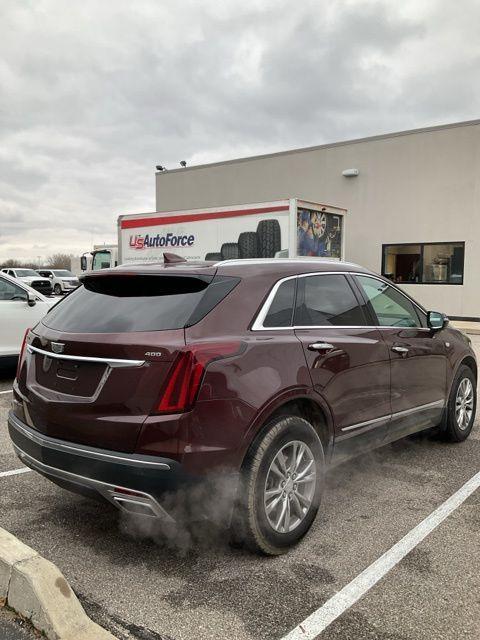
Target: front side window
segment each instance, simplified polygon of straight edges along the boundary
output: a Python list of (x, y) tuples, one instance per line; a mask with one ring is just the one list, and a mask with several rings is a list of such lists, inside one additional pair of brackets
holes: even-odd
[(92, 267), (93, 270), (97, 270), (111, 267), (110, 266), (111, 260), (111, 256), (110, 251), (97, 251), (94, 256)]
[(387, 245), (383, 245), (382, 274), (396, 283), (421, 284), (463, 284), (465, 242), (451, 242), (449, 243), (431, 243)]
[(296, 280), (292, 279), (282, 283), (279, 287), (277, 291), (274, 299), (263, 322), (263, 327), (288, 327), (292, 325)]
[(420, 326), (420, 322), (414, 306), (406, 297), (394, 288), (383, 282), (377, 279), (366, 276), (357, 276), (358, 281), (364, 292), (378, 321), (378, 326), (405, 327), (416, 327)]
[(366, 326), (364, 314), (345, 276), (340, 274), (326, 274), (300, 278), (297, 296), (297, 303), (294, 322), (296, 326)]
[(15, 284), (0, 277), (0, 301), (14, 301), (27, 300), (27, 292), (23, 289)]

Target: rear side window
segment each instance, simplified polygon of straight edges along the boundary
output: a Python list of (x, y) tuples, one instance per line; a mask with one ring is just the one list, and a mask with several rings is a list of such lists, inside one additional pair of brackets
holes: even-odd
[[(117, 275), (86, 277), (83, 285), (52, 308), (42, 322), (48, 327), (61, 331), (75, 333), (117, 333), (141, 331), (151, 331), (183, 328), (197, 322), (213, 309), (233, 288), (239, 282), (238, 278), (224, 278), (214, 279), (210, 277), (142, 275)], [(223, 280), (223, 287), (219, 296), (218, 280)], [(213, 294), (206, 295), (212, 285), (214, 290)]]
[(299, 278), (299, 288), (297, 296), (297, 307), (295, 315), (295, 326), (362, 326), (366, 324), (363, 312), (345, 276), (334, 274), (318, 275)]
[(292, 325), (296, 283), (296, 279), (292, 279), (284, 282), (280, 285), (278, 289), (266, 316), (263, 322), (263, 327), (288, 327)]

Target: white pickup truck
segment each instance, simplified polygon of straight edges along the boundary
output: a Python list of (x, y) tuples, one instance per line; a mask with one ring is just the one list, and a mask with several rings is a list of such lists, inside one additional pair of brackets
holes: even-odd
[(27, 268), (3, 268), (1, 271), (14, 278), (35, 289), (45, 295), (49, 295), (52, 293), (53, 289), (52, 285), (49, 279), (41, 276), (35, 270)]

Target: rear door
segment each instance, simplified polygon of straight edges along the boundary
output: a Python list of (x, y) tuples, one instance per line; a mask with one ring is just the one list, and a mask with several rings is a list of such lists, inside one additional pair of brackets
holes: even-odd
[(363, 274), (355, 277), (373, 315), (389, 351), (391, 362), (392, 420), (389, 432), (389, 440), (438, 424), (441, 418), (446, 399), (446, 386), (447, 364), (446, 347), (442, 332), (433, 332), (426, 327), (425, 314), (403, 293), (380, 278)]
[(294, 325), (297, 337), (301, 340), (314, 388), (320, 393), (329, 404), (335, 423), (336, 454), (341, 457), (352, 454), (360, 449), (375, 446), (383, 440), (390, 417), (390, 364), (388, 350), (379, 330), (370, 324), (349, 276), (342, 273), (323, 273), (304, 276), (299, 279)]

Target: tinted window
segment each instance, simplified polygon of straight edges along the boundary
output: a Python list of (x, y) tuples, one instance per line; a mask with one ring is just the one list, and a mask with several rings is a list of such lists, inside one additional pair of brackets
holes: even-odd
[[(210, 278), (170, 276), (116, 276), (85, 277), (84, 286), (79, 288), (55, 305), (42, 321), (48, 327), (62, 331), (76, 333), (114, 333), (176, 329), (186, 327), (209, 289)], [(214, 302), (207, 308), (202, 304), (202, 314), (196, 314), (195, 322), (205, 315), (219, 302), (218, 297), (213, 296)], [(233, 283), (229, 290), (237, 283), (238, 279), (232, 278)]]
[(0, 301), (23, 300), (27, 300), (27, 292), (23, 289), (15, 284), (0, 277)]
[(382, 274), (396, 283), (424, 283), (463, 284), (465, 242), (447, 242), (445, 243), (434, 243), (383, 245)]
[(73, 273), (67, 270), (53, 270), (52, 272), (55, 276), (60, 277), (75, 277)]
[(263, 327), (286, 327), (291, 326), (292, 323), (294, 300), (296, 284), (296, 279), (292, 279), (285, 282), (280, 285), (263, 323)]
[(414, 305), (402, 294), (392, 287), (381, 281), (367, 276), (358, 276), (358, 280), (365, 293), (378, 320), (379, 326), (387, 326), (410, 327), (421, 326)]
[(366, 325), (363, 313), (347, 280), (344, 275), (320, 275), (318, 276), (311, 276), (299, 279), (299, 292), (297, 296), (298, 303), (295, 318), (295, 325), (302, 326), (327, 326), (331, 325), (356, 326), (362, 326)]

